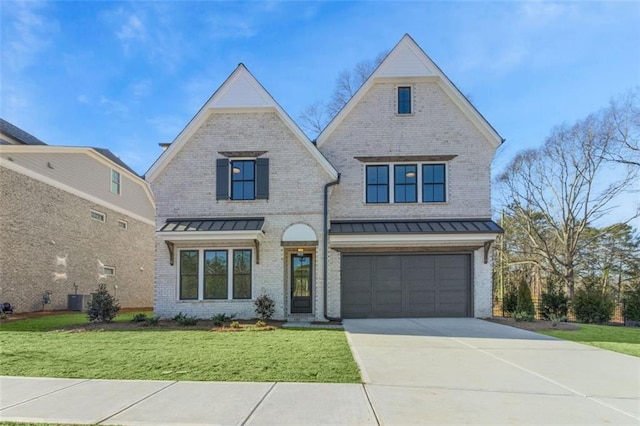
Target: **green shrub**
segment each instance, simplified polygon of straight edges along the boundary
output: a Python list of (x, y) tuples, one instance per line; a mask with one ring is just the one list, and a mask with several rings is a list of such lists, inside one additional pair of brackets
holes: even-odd
[(593, 323), (598, 324), (607, 323), (612, 317), (615, 307), (615, 303), (613, 298), (609, 292), (603, 290), (597, 285), (595, 280), (589, 279), (584, 279), (582, 286), (576, 290), (572, 305), (572, 309), (577, 320), (583, 323)]
[(149, 317), (145, 319), (145, 321), (141, 324), (144, 326), (157, 326), (159, 323), (159, 317), (153, 316), (154, 317)]
[(275, 310), (275, 304), (274, 300), (267, 295), (263, 294), (256, 298), (254, 303), (255, 307), (255, 311), (261, 320), (267, 320), (271, 318)]
[(623, 314), (625, 321), (631, 321), (636, 322), (640, 321), (640, 285), (638, 285), (632, 289), (625, 292), (623, 300), (624, 301)]
[(517, 291), (516, 287), (509, 287), (506, 291), (503, 298), (503, 310), (506, 316), (513, 316), (516, 311), (517, 307)]
[(146, 314), (144, 313), (138, 313), (137, 315), (136, 313), (132, 319), (132, 322), (137, 323), (139, 323), (147, 321), (148, 318)]
[(518, 312), (514, 313), (514, 317), (517, 322), (524, 321), (531, 322), (535, 320), (535, 316), (527, 312), (522, 311), (524, 312)]
[(104, 283), (99, 283), (97, 292), (93, 296), (89, 304), (87, 314), (90, 322), (104, 322), (109, 323), (114, 319), (120, 309), (120, 307), (115, 298), (109, 294)]
[(181, 326), (191, 326), (196, 325), (199, 320), (197, 317), (193, 316), (186, 315), (181, 312), (180, 313), (173, 317), (172, 320), (177, 324)]
[(230, 321), (235, 318), (236, 314), (228, 315), (224, 313), (219, 313), (221, 314), (217, 314), (212, 317), (212, 321), (214, 322), (214, 325), (218, 326), (222, 325), (222, 323)]
[(240, 327), (240, 325), (238, 321), (232, 321), (230, 324), (230, 328), (237, 329), (241, 328)]
[(566, 317), (568, 313), (569, 303), (569, 299), (558, 281), (552, 280), (550, 279), (547, 283), (547, 288), (541, 294), (540, 302), (538, 310), (540, 315), (547, 320), (557, 319), (562, 317)]
[(517, 314), (522, 315), (526, 314), (527, 317), (535, 318), (535, 307), (533, 303), (531, 294), (530, 289), (526, 281), (524, 279), (519, 282), (517, 297), (517, 304), (515, 312)]
[(262, 321), (263, 320), (258, 320), (255, 325), (257, 327), (265, 327), (267, 326), (266, 322)]

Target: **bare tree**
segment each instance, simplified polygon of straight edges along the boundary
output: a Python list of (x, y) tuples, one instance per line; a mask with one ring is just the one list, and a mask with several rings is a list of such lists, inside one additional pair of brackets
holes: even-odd
[(303, 109), (299, 116), (299, 121), (301, 126), (307, 133), (310, 137), (315, 138), (331, 120), (344, 106), (371, 75), (384, 59), (387, 55), (389, 51), (385, 51), (378, 54), (374, 59), (362, 61), (356, 64), (352, 70), (344, 70), (337, 77), (332, 95), (329, 102), (317, 101)]
[(589, 225), (608, 214), (614, 207), (614, 200), (629, 189), (639, 170), (625, 165), (619, 165), (613, 174), (608, 157), (615, 140), (615, 132), (606, 114), (601, 112), (590, 116), (572, 126), (561, 126), (555, 129), (540, 149), (528, 150), (517, 155), (498, 178), (506, 210), (513, 219), (519, 221), (518, 229), (526, 235), (531, 252), (529, 260), (538, 264), (545, 271), (562, 277), (570, 296), (573, 297), (580, 260), (580, 253), (589, 242), (589, 238), (599, 238), (591, 233), (587, 236), (586, 229)]
[(624, 164), (640, 167), (640, 89), (638, 87), (630, 91), (611, 101), (609, 106), (606, 110), (605, 117), (614, 132), (613, 137), (615, 142), (610, 148), (609, 153), (611, 160)]

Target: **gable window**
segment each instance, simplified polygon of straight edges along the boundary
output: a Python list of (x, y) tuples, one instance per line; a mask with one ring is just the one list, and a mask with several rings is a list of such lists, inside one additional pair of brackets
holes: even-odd
[(366, 167), (366, 203), (389, 203), (389, 169), (387, 165), (372, 165)]
[(231, 161), (231, 200), (251, 200), (255, 199), (255, 161), (251, 160), (242, 160), (238, 161)]
[(445, 172), (445, 164), (424, 164), (422, 167), (422, 180), (423, 188), (422, 193), (423, 202), (446, 202), (445, 179), (446, 181)]
[(111, 172), (111, 191), (112, 193), (120, 195), (121, 191), (121, 177), (120, 173), (112, 169)]
[(397, 107), (398, 105), (397, 113), (403, 115), (407, 115), (412, 113), (411, 96), (411, 87), (397, 87)]
[(395, 203), (413, 203), (417, 202), (417, 167), (414, 163), (410, 165), (395, 165), (394, 168), (395, 174), (394, 179), (395, 183), (394, 192), (394, 199)]
[(233, 160), (224, 159), (216, 159), (216, 200), (257, 200), (269, 198), (269, 158), (264, 158)]
[(180, 251), (179, 259), (178, 284), (179, 300), (219, 300), (252, 299), (252, 249), (188, 249)]
[(103, 213), (93, 210), (91, 210), (90, 215), (91, 215), (91, 219), (101, 222), (106, 222), (106, 215)]

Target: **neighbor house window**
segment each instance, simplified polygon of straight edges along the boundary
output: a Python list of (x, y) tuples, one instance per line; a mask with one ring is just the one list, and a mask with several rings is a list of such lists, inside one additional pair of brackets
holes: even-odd
[(127, 230), (128, 228), (128, 222), (123, 220), (118, 220), (118, 227), (123, 230)]
[(189, 249), (180, 251), (179, 276), (179, 300), (218, 300), (241, 299), (252, 299), (252, 249)]
[(92, 219), (101, 222), (106, 222), (106, 215), (103, 213), (93, 210), (92, 209), (90, 214)]
[(180, 281), (179, 285), (180, 287), (179, 291), (181, 300), (194, 300), (198, 299), (199, 275), (199, 252), (196, 250), (185, 250), (180, 252)]
[(231, 161), (231, 199), (236, 200), (251, 200), (255, 199), (255, 161), (251, 160), (242, 160), (238, 161)]
[(112, 169), (111, 172), (111, 192), (119, 195), (121, 192), (121, 177), (120, 173)]
[(446, 178), (445, 173), (445, 164), (423, 164), (422, 169), (423, 197), (423, 202), (446, 202), (446, 197), (445, 182)]
[(397, 109), (398, 114), (412, 114), (411, 95), (411, 87), (398, 87), (397, 92), (397, 98), (398, 111)]
[(417, 166), (414, 164), (410, 165), (395, 165), (394, 168), (395, 172), (394, 179), (395, 183), (394, 190), (394, 199), (395, 203), (413, 203), (417, 202)]
[(205, 250), (204, 255), (204, 299), (227, 299), (228, 295), (228, 277), (227, 254), (227, 250)]
[(113, 277), (116, 275), (115, 271), (115, 267), (109, 266), (104, 266), (103, 269), (103, 274), (108, 277)]
[(251, 250), (233, 250), (233, 299), (251, 299)]
[(389, 169), (387, 165), (374, 165), (366, 167), (366, 203), (389, 203)]

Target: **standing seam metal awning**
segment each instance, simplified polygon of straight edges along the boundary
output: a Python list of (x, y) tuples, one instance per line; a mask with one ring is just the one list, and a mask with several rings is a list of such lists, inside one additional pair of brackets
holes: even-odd
[(156, 235), (164, 240), (169, 250), (170, 258), (170, 264), (174, 265), (174, 242), (180, 242), (234, 241), (243, 240), (252, 240), (256, 250), (256, 263), (260, 264), (259, 251), (259, 243), (264, 235), (263, 227), (264, 223), (264, 217), (255, 217), (253, 218), (179, 218), (167, 219), (164, 225), (157, 231)]

